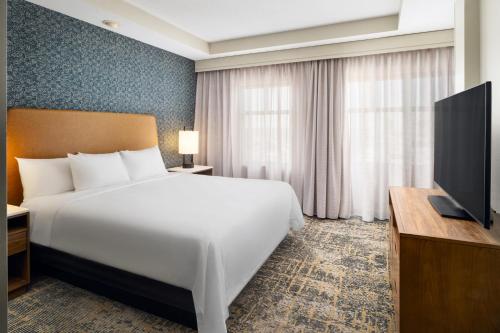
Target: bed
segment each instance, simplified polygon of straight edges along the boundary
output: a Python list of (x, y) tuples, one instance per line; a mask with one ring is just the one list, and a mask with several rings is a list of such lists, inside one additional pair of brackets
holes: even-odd
[[(291, 229), (300, 229), (304, 223), (301, 210), (292, 188), (286, 183), (270, 181), (239, 179), (170, 173), (156, 178), (100, 188), (33, 198), (21, 204), (31, 210), (32, 229), (31, 233), (33, 261), (37, 268), (75, 284), (192, 327), (197, 327), (199, 332), (224, 332), (230, 304)], [(157, 144), (156, 122), (154, 116), (95, 112), (23, 109), (10, 109), (8, 115), (8, 202), (17, 205), (22, 201), (22, 190), (13, 157), (40, 158), (60, 157), (69, 152), (99, 153), (146, 148)]]

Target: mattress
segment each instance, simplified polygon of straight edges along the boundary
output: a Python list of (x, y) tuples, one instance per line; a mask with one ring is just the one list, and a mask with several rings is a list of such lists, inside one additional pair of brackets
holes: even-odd
[(83, 191), (34, 198), (24, 202), (22, 206), (30, 209), (32, 222), (31, 235), (32, 242), (103, 264), (176, 286), (191, 290), (195, 307), (199, 332), (225, 332), (229, 305), (288, 233), (290, 229), (300, 229), (303, 225), (303, 218), (300, 206), (291, 186), (283, 182), (216, 177), (170, 173), (164, 176), (148, 180)]

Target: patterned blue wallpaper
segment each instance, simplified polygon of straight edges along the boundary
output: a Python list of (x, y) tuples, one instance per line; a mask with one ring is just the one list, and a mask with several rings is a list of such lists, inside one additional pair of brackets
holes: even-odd
[(192, 127), (194, 120), (195, 94), (196, 79), (193, 61), (174, 54), (27, 2), (23, 0), (8, 0), (8, 107), (17, 106), (43, 108), (122, 112), (135, 113), (151, 113), (156, 115), (158, 124), (160, 145), (167, 166), (179, 165), (183, 159), (177, 153), (177, 132), (184, 126)]

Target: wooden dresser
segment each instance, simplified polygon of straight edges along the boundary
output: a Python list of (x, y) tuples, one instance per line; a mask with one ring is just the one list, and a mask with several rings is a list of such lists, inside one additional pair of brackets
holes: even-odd
[(412, 332), (471, 332), (500, 332), (500, 224), (497, 220), (490, 230), (484, 229), (478, 222), (442, 218), (432, 207), (427, 199), (428, 195), (442, 194), (439, 190), (408, 188), (390, 188), (390, 240), (389, 265), (396, 315), (396, 330), (403, 333)]

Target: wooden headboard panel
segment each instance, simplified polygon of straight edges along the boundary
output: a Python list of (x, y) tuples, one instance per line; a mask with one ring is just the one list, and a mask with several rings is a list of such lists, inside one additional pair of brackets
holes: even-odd
[(152, 115), (131, 114), (104, 112), (92, 112), (68, 110), (55, 110), (15, 108), (8, 110), (7, 123), (7, 161), (8, 203), (18, 205), (23, 201), (23, 194), (17, 162), (14, 157), (35, 158), (48, 158), (65, 157), (67, 153), (81, 152), (90, 153), (104, 153), (122, 150), (136, 150), (151, 147), (158, 144), (156, 118)]

